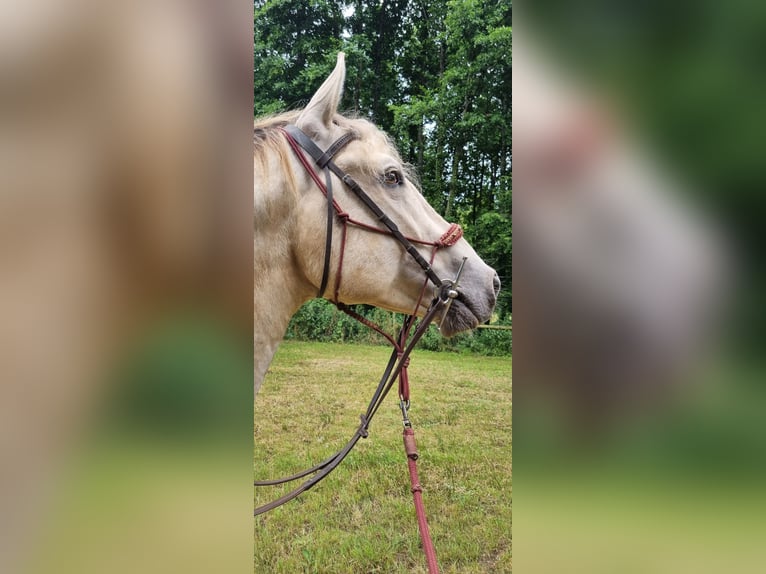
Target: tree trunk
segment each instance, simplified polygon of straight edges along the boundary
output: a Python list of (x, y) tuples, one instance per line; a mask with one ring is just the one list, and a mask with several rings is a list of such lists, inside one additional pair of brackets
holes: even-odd
[(423, 126), (424, 118), (421, 118), (418, 125), (417, 140), (417, 165), (422, 174), (423, 167), (424, 147), (424, 131)]

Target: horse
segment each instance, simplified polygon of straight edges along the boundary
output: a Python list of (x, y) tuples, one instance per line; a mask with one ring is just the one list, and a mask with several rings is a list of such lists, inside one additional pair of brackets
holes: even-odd
[[(402, 161), (390, 138), (367, 119), (342, 115), (338, 111), (345, 78), (345, 54), (339, 52), (335, 68), (302, 110), (296, 110), (254, 121), (254, 385), (256, 395), (293, 314), (326, 284), (333, 286), (319, 295), (345, 305), (365, 303), (396, 312), (424, 315), (430, 298), (423, 297), (425, 274), (402, 247), (336, 173), (327, 172), (328, 184), (334, 191), (334, 201), (346, 212), (330, 214), (316, 175), (301, 162), (303, 152), (291, 147), (286, 127), (295, 126), (323, 151), (336, 142), (344, 142), (333, 159), (342, 172), (352, 177), (379, 208), (392, 219), (403, 235), (412, 239), (423, 259), (431, 257), (430, 266), (440, 278), (455, 277), (464, 262), (458, 295), (443, 316), (437, 316), (442, 334), (448, 337), (490, 320), (501, 284), (496, 272), (478, 256), (454, 224), (450, 225), (430, 206), (417, 186), (411, 169)], [(458, 231), (448, 248), (430, 250), (449, 230)]]

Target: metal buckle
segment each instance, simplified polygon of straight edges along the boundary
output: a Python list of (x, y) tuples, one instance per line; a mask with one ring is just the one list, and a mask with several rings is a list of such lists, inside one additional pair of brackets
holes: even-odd
[(403, 426), (406, 428), (411, 428), (411, 423), (408, 417), (408, 412), (410, 405), (410, 400), (405, 401), (400, 399), (400, 408), (402, 413), (403, 419)]
[(438, 328), (441, 329), (442, 324), (444, 321), (455, 298), (457, 298), (459, 294), (458, 287), (460, 278), (463, 272), (467, 257), (463, 257), (463, 258), (454, 280), (444, 280), (438, 290), (438, 299), (445, 305)]

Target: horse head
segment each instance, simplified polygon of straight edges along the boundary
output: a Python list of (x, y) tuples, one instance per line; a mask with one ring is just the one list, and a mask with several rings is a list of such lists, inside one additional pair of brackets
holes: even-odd
[[(337, 153), (333, 160), (342, 171), (349, 175), (395, 224), (405, 237), (412, 238), (423, 258), (430, 261), (433, 255), (432, 268), (441, 279), (453, 279), (465, 257), (464, 271), (461, 276), (458, 296), (441, 322), (441, 330), (445, 337), (474, 327), (490, 318), (501, 285), (496, 272), (481, 259), (465, 239), (441, 246), (435, 253), (431, 251), (448, 230), (457, 231), (430, 206), (413, 180), (411, 171), (404, 163), (387, 135), (365, 119), (344, 117), (337, 111), (343, 88), (345, 73), (344, 55), (340, 53), (335, 68), (294, 122), (320, 149), (326, 150), (343, 136), (352, 137)], [(338, 220), (333, 226), (333, 245), (329, 268), (328, 287), (324, 296), (331, 299), (336, 298), (347, 304), (366, 303), (397, 312), (423, 314), (431, 300), (431, 289), (421, 298), (426, 278), (423, 270), (390, 234), (371, 231), (366, 226), (381, 228), (381, 224), (356, 195), (333, 174), (334, 199), (351, 221), (361, 223), (348, 225)], [(305, 280), (315, 289), (321, 284), (324, 270), (327, 200), (303, 167), (294, 169), (301, 196), (295, 212), (293, 243), (295, 259)]]

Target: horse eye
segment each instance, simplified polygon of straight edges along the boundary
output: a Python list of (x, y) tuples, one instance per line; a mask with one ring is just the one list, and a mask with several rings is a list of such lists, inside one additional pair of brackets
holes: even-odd
[(403, 178), (400, 172), (394, 170), (390, 170), (385, 172), (383, 176), (382, 181), (385, 185), (391, 186), (400, 185), (403, 183)]

